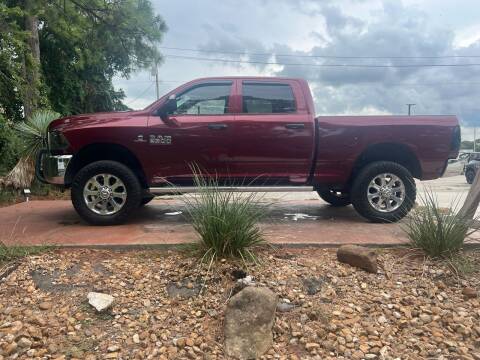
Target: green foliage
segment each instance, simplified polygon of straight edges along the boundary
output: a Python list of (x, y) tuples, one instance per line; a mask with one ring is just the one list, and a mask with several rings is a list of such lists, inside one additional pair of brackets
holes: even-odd
[(53, 247), (45, 246), (7, 246), (0, 240), (0, 265), (8, 262), (13, 261), (26, 256), (39, 254), (48, 251)]
[(0, 176), (6, 174), (16, 163), (19, 159), (19, 151), (21, 144), (16, 132), (13, 130), (11, 125), (6, 121), (4, 117), (0, 115)]
[(155, 45), (160, 41), (166, 28), (164, 21), (154, 13), (150, 2), (145, 0), (119, 0), (107, 2), (100, 0), (72, 0), (63, 2), (61, 6), (46, 7), (43, 17), (46, 21), (40, 33), (40, 42), (43, 73), (50, 90), (49, 98), (54, 110), (67, 114), (128, 109), (121, 103), (124, 96), (123, 90), (115, 91), (112, 85), (112, 78), (117, 75), (128, 77), (133, 70), (148, 66), (161, 57)]
[(24, 122), (19, 123), (15, 125), (15, 129), (20, 133), (24, 143), (24, 155), (28, 157), (34, 157), (40, 149), (46, 147), (48, 126), (50, 122), (58, 118), (61, 115), (49, 110), (41, 110), (36, 112)]
[[(37, 0), (7, 0), (0, 3), (0, 108), (9, 120), (16, 122), (22, 120), (22, 106), (26, 91), (34, 87), (34, 93), (40, 95), (39, 106), (48, 107), (64, 115), (98, 111), (127, 110), (122, 101), (125, 95), (122, 90), (114, 90), (111, 80), (116, 76), (128, 77), (136, 69), (149, 67), (154, 62), (161, 63), (161, 57), (156, 46), (161, 40), (167, 27), (161, 17), (155, 14), (149, 0), (67, 0), (63, 1)], [(40, 75), (38, 84), (33, 84), (26, 80), (25, 67), (36, 66), (32, 60), (28, 43), (30, 35), (25, 29), (25, 19), (26, 15), (37, 17), (41, 25), (38, 29), (40, 48)]]
[(24, 52), (27, 35), (20, 24), (23, 19), (24, 12), (17, 6), (7, 6), (7, 3), (2, 1), (0, 4), (0, 107), (7, 118), (16, 121), (22, 119), (22, 99), (25, 83), (23, 69), (23, 57), (18, 56)]
[(200, 242), (194, 244), (194, 249), (200, 253), (203, 261), (211, 262), (216, 259), (223, 258), (239, 258), (245, 261), (256, 261), (255, 250), (265, 243), (258, 222), (266, 216), (266, 204), (261, 201), (261, 197), (255, 192), (248, 195), (234, 192), (222, 192), (218, 190), (218, 181), (215, 177), (201, 175), (197, 168), (193, 167), (195, 184), (199, 189), (199, 193), (186, 196), (185, 201), (187, 212), (191, 218), (195, 230), (200, 236)]
[[(460, 150), (473, 150), (473, 141), (469, 141), (465, 140), (461, 142)], [(478, 147), (478, 142), (477, 145)]]
[(460, 253), (450, 259), (449, 260), (449, 265), (454, 269), (457, 274), (461, 276), (465, 276), (470, 275), (478, 271), (478, 264), (475, 260), (475, 257), (471, 257), (468, 253)]
[[(460, 150), (474, 150), (474, 142), (472, 141), (465, 140), (461, 142)], [(475, 145), (476, 152), (480, 150), (480, 139), (477, 139), (475, 143), (476, 147)]]
[(456, 212), (457, 204), (452, 204), (451, 209), (444, 209), (440, 208), (436, 197), (428, 190), (425, 195), (421, 199), (421, 205), (413, 210), (407, 219), (406, 232), (410, 240), (410, 244), (413, 248), (422, 249), (428, 256), (436, 258), (445, 257), (451, 257), (458, 253), (462, 248), (466, 237), (477, 231), (471, 229), (472, 221), (463, 217)]

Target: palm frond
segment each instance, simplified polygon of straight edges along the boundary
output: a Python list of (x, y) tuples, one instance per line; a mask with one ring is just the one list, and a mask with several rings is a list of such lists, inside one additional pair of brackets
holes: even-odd
[(25, 145), (24, 152), (24, 156), (29, 157), (34, 157), (41, 148), (46, 147), (47, 135), (47, 131), (49, 124), (61, 115), (57, 113), (49, 110), (41, 110), (34, 113), (32, 116), (22, 123), (16, 124), (14, 128), (18, 131)]

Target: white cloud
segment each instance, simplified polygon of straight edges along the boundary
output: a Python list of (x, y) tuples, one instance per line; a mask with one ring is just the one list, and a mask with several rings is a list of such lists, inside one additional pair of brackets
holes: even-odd
[[(466, 55), (480, 55), (480, 13), (473, 11), (478, 5), (478, 0), (453, 1), (445, 0), (385, 0), (329, 0), (245, 0), (241, 2), (234, 0), (179, 0), (175, 1), (159, 0), (153, 2), (156, 9), (165, 19), (169, 28), (163, 45), (171, 47), (205, 49), (220, 51), (246, 51), (251, 52), (302, 55), (386, 56), (386, 59), (354, 59), (318, 60), (301, 57), (286, 58), (257, 56), (253, 57), (222, 54), (211, 54), (163, 50), (163, 53), (218, 58), (303, 63), (350, 63), (373, 64), (426, 63), (459, 63), (480, 60), (458, 59), (397, 59), (392, 56), (438, 56), (455, 54)], [(303, 77), (310, 81), (318, 114), (406, 114), (406, 103), (416, 103), (415, 113), (446, 113), (458, 115), (464, 124), (480, 124), (480, 105), (478, 98), (480, 87), (480, 67), (456, 68), (390, 68), (378, 69), (304, 67), (223, 63), (167, 58), (159, 70), (160, 78), (167, 82), (160, 87), (162, 93), (184, 81), (206, 76), (235, 75), (281, 75)], [(154, 87), (148, 90), (152, 79), (147, 73), (138, 73), (129, 80), (117, 80), (116, 85), (125, 89), (132, 107), (140, 109), (155, 99)]]

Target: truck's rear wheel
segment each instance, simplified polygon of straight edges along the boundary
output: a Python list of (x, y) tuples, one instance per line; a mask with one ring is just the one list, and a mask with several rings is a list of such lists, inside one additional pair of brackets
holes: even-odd
[(413, 177), (407, 169), (399, 164), (393, 162), (383, 161), (370, 163), (362, 169), (355, 179), (352, 187), (351, 196), (352, 203), (359, 214), (373, 222), (385, 223), (398, 221), (406, 215), (414, 205), (416, 196), (416, 187)]
[(89, 223), (95, 225), (114, 225), (123, 223), (133, 211), (138, 208), (142, 199), (142, 189), (138, 179), (135, 175), (129, 168), (122, 164), (114, 161), (99, 161), (90, 164), (81, 169), (76, 175), (73, 181), (71, 193), (72, 202), (76, 210), (83, 219)]
[(335, 207), (341, 207), (346, 206), (351, 204), (351, 202), (350, 197), (348, 193), (338, 191), (330, 189), (318, 189), (317, 192), (322, 199), (331, 205)]
[(143, 206), (151, 202), (155, 197), (155, 196), (150, 194), (148, 195), (144, 195), (140, 203), (140, 206)]

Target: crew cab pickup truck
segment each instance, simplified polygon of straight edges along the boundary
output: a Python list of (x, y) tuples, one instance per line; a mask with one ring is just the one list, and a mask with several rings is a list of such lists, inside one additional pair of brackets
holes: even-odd
[(460, 144), (460, 130), (456, 116), (315, 116), (312, 97), (306, 80), (289, 78), (233, 77), (195, 79), (173, 90), (143, 110), (70, 116), (54, 120), (48, 130), (48, 147), (40, 152), (36, 166), (37, 177), (44, 182), (70, 187), (73, 205), (81, 217), (91, 224), (106, 225), (122, 223), (140, 206), (150, 201), (154, 195), (195, 192), (191, 164), (210, 174), (214, 174), (220, 183), (219, 190), (238, 191), (317, 191), (322, 199), (334, 206), (345, 206), (352, 204), (359, 214), (372, 222), (394, 222), (405, 216), (414, 204), (416, 195), (415, 179), (428, 180), (442, 176), (449, 159), (457, 157)]

